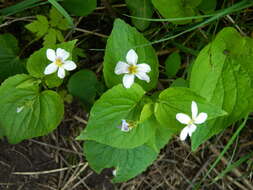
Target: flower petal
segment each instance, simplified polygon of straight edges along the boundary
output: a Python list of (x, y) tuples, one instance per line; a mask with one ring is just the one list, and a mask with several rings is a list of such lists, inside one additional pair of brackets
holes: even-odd
[(129, 66), (127, 63), (120, 61), (116, 64), (115, 71), (114, 69), (115, 74), (119, 75), (120, 74), (130, 73), (129, 72), (128, 68)]
[(63, 68), (68, 71), (72, 71), (73, 70), (77, 67), (75, 63), (74, 62), (69, 60), (70, 61), (65, 61), (63, 65)]
[(194, 123), (197, 124), (201, 124), (205, 122), (208, 116), (207, 113), (202, 112), (195, 118)]
[(47, 49), (46, 53), (47, 59), (48, 59), (53, 62), (54, 62), (56, 58), (56, 54), (54, 50), (52, 49)]
[(132, 50), (129, 50), (126, 56), (127, 63), (130, 64), (136, 65), (138, 60), (138, 56), (135, 51), (136, 50), (130, 49)]
[(196, 119), (196, 118), (198, 114), (198, 109), (197, 105), (195, 101), (192, 101), (191, 107), (192, 115), (193, 120)]
[(138, 70), (138, 72), (146, 72), (144, 73), (149, 72), (151, 71), (151, 67), (147, 64), (143, 63), (142, 64), (138, 64), (137, 66)]
[(67, 60), (70, 55), (70, 53), (65, 50), (61, 48), (57, 48), (56, 53), (56, 55), (59, 59), (60, 57), (62, 61), (63, 61)]
[(63, 67), (59, 67), (58, 73), (57, 74), (59, 78), (63, 79), (65, 76), (65, 71)]
[(47, 75), (51, 74), (57, 71), (58, 67), (55, 63), (53, 63), (49, 64), (46, 68), (45, 67), (44, 74)]
[(178, 113), (177, 115), (176, 113), (176, 118), (180, 123), (184, 124), (188, 124), (191, 120), (191, 118), (187, 115), (183, 113)]
[(126, 74), (125, 74), (123, 78), (123, 84), (125, 88), (130, 88), (134, 82), (134, 75)]
[(189, 130), (188, 126), (187, 126), (183, 128), (180, 134), (180, 140), (183, 141), (187, 138), (189, 132), (187, 131)]
[(149, 83), (150, 81), (150, 77), (144, 72), (138, 72), (140, 73), (136, 73), (136, 75), (140, 80), (144, 80)]
[(193, 124), (192, 123), (189, 127), (188, 125), (188, 132), (190, 137), (191, 137), (193, 132), (197, 129), (197, 126)]

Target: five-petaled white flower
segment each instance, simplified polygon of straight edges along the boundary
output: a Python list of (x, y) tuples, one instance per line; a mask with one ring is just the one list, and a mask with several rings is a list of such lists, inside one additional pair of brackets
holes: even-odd
[(186, 139), (189, 134), (190, 138), (192, 134), (196, 129), (198, 127), (194, 124), (201, 124), (205, 122), (208, 116), (207, 113), (201, 112), (202, 113), (198, 114), (198, 108), (196, 102), (192, 101), (191, 107), (192, 117), (192, 118), (189, 116), (183, 113), (180, 113), (176, 114), (176, 118), (180, 123), (184, 124), (188, 125), (187, 126), (183, 128), (180, 134), (180, 138), (182, 141)]
[(66, 60), (69, 58), (70, 54), (66, 50), (59, 48), (57, 48), (56, 51), (52, 49), (47, 49), (46, 53), (47, 57), (52, 63), (47, 66), (44, 71), (44, 74), (47, 75), (51, 74), (57, 71), (58, 68), (58, 72), (57, 74), (59, 78), (64, 78), (65, 76), (65, 70), (70, 71), (74, 70), (76, 68), (76, 64), (72, 61), (70, 60)]
[(138, 56), (134, 50), (132, 49), (130, 50), (129, 50), (126, 56), (126, 61), (128, 62), (119, 61), (116, 66), (114, 71), (116, 75), (124, 74), (123, 79), (123, 84), (125, 88), (130, 88), (134, 81), (135, 76), (141, 80), (143, 80), (147, 82), (150, 82), (150, 78), (149, 77), (146, 73), (150, 72), (151, 70), (150, 66), (149, 65), (144, 63), (138, 64), (137, 65), (138, 60)]
[(132, 128), (131, 128), (129, 123), (125, 122), (127, 121), (123, 119), (122, 120), (121, 126), (118, 127), (122, 130), (121, 131), (125, 132), (129, 132)]

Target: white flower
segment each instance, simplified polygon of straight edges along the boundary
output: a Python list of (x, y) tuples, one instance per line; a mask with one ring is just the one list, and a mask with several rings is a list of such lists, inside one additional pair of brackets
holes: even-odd
[(122, 119), (122, 123), (120, 127), (118, 128), (122, 129), (120, 130), (124, 132), (128, 132), (132, 129), (129, 124), (129, 123), (126, 122), (126, 120)]
[(17, 113), (20, 113), (24, 108), (24, 106), (20, 106), (22, 107), (17, 107), (16, 110)]
[(134, 50), (132, 49), (130, 50), (129, 50), (126, 56), (126, 61), (128, 62), (119, 61), (116, 66), (114, 71), (116, 75), (124, 74), (123, 79), (123, 84), (125, 88), (130, 88), (134, 81), (135, 76), (141, 80), (143, 80), (147, 82), (150, 82), (150, 78), (149, 77), (146, 73), (150, 72), (151, 70), (150, 66), (149, 65), (144, 63), (138, 64), (137, 65), (138, 60), (138, 56)]
[(178, 113), (176, 116), (176, 118), (180, 123), (188, 125), (181, 131), (180, 136), (180, 138), (182, 141), (186, 139), (188, 135), (191, 136), (194, 131), (195, 131), (197, 127), (195, 124), (201, 124), (205, 122), (208, 116), (207, 113), (201, 112), (202, 113), (198, 114), (198, 108), (196, 102), (192, 101), (191, 107), (192, 117), (189, 116), (183, 113)]
[(51, 74), (57, 71), (58, 69), (58, 74), (57, 72), (58, 77), (62, 79), (63, 78), (65, 77), (65, 70), (70, 71), (74, 70), (76, 68), (76, 64), (72, 61), (70, 60), (66, 60), (68, 59), (70, 55), (69, 52), (65, 51), (64, 49), (58, 48), (57, 47), (56, 51), (52, 49), (47, 49), (46, 54), (47, 56), (48, 57), (46, 58), (53, 62), (47, 66), (44, 71), (44, 74), (47, 75)]
[(113, 176), (116, 176), (117, 174), (117, 169), (114, 169), (112, 172)]

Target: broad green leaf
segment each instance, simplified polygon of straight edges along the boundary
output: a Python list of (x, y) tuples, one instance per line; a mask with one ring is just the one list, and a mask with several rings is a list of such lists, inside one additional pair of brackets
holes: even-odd
[(24, 65), (18, 56), (19, 51), (18, 42), (14, 36), (10, 34), (4, 34), (0, 35), (0, 82), (9, 77), (10, 76), (20, 73), (24, 73), (25, 71)]
[[(130, 12), (131, 15), (136, 17), (147, 18), (152, 18), (153, 13), (153, 11), (154, 13), (152, 4), (150, 0), (125, 0), (126, 3), (128, 8), (129, 8)], [(136, 28), (142, 31), (148, 28), (150, 24), (150, 21), (141, 20), (132, 18), (132, 22)]]
[(63, 7), (69, 11), (71, 13), (77, 16), (86, 16), (95, 10), (95, 9), (97, 5), (97, 0), (67, 0), (63, 0)]
[(182, 78), (176, 78), (178, 79), (174, 80), (170, 86), (171, 87), (189, 87), (189, 81)]
[(116, 175), (112, 181), (115, 182), (123, 182), (128, 180), (134, 177), (144, 171), (157, 157), (157, 153), (147, 146), (143, 145), (132, 149), (120, 149), (111, 147), (107, 145), (102, 144), (92, 141), (86, 141), (84, 144), (84, 152), (90, 166), (93, 169), (99, 174), (104, 168), (112, 168), (116, 169)]
[(216, 7), (217, 3), (217, 0), (207, 0), (209, 1), (202, 0), (201, 4), (198, 6), (198, 9), (204, 12), (205, 13), (209, 13), (214, 11)]
[(63, 80), (58, 78), (56, 73), (49, 75), (44, 75), (44, 71), (47, 65), (51, 63), (51, 61), (47, 59), (46, 52), (48, 48), (50, 48), (56, 50), (57, 48), (61, 48), (64, 49), (70, 53), (70, 57), (67, 59), (71, 60), (72, 55), (72, 51), (74, 48), (76, 41), (77, 40), (73, 40), (73, 41), (66, 42), (56, 45), (51, 46), (47, 48), (45, 47), (33, 53), (29, 58), (26, 67), (27, 65), (27, 69), (30, 75), (37, 78), (41, 78), (45, 79), (47, 85), (51, 87), (55, 87), (59, 86), (62, 82)]
[[(206, 101), (206, 100), (197, 94), (190, 90), (191, 89), (185, 88), (176, 87), (174, 88), (169, 88), (163, 91), (159, 96), (158, 103), (156, 103), (155, 108), (155, 114), (156, 118), (161, 125), (168, 128), (171, 132), (175, 133), (180, 131), (186, 125), (184, 125), (180, 123), (176, 120), (176, 114), (179, 113), (184, 113), (191, 116), (191, 104), (194, 100), (197, 104), (199, 109), (199, 113), (204, 112), (208, 114), (208, 116), (207, 121), (211, 121), (216, 118), (219, 117), (223, 116), (227, 113), (223, 111), (218, 107), (214, 106)], [(204, 127), (200, 126), (199, 128), (204, 128), (207, 124), (208, 126), (208, 122), (207, 122), (202, 126)]]
[[(197, 15), (197, 12), (196, 7), (200, 4), (202, 0), (152, 0), (152, 2), (154, 6), (159, 12), (162, 16), (169, 19), (170, 18), (177, 18), (188, 17)], [(172, 23), (179, 24), (185, 24), (191, 22), (191, 20), (188, 20), (184, 21), (176, 21)]]
[(85, 107), (89, 109), (92, 105), (94, 103), (98, 87), (98, 83), (97, 78), (94, 72), (91, 71), (86, 69), (83, 69), (72, 75), (68, 82), (68, 85), (67, 85), (69, 93), (80, 99), (83, 104), (84, 102)]
[[(118, 148), (133, 148), (144, 144), (154, 133), (154, 128), (148, 120), (142, 121), (144, 122), (139, 122), (140, 116), (141, 111), (143, 107), (142, 102), (145, 92), (139, 85), (135, 84), (129, 89), (124, 88), (122, 85), (118, 85), (109, 90), (100, 97), (100, 98), (93, 106), (90, 113), (90, 117), (86, 128), (78, 138), (78, 140), (93, 140), (103, 144)], [(123, 118), (128, 122), (134, 124), (134, 128), (128, 132), (123, 132), (120, 128), (122, 121)]]
[(4, 135), (8, 138), (9, 142), (14, 144), (22, 141), (22, 140), (44, 135), (45, 135), (54, 130), (58, 125), (63, 117), (64, 110), (64, 106), (62, 100), (58, 94), (53, 91), (48, 90), (41, 92), (39, 90), (39, 84), (41, 81), (32, 77), (28, 75), (22, 74), (24, 75), (16, 75), (7, 79), (0, 87), (0, 97), (1, 95), (0, 104), (0, 126), (4, 132)]
[(170, 54), (167, 58), (165, 62), (165, 67), (167, 76), (172, 77), (176, 76), (176, 75), (180, 68), (181, 62), (181, 58), (179, 53), (177, 52)]
[(61, 30), (66, 30), (70, 28), (70, 26), (66, 18), (58, 11), (56, 10), (58, 9), (52, 8), (50, 11), (49, 15), (50, 19), (50, 21), (49, 22), (52, 27), (55, 27)]
[(45, 35), (47, 32), (49, 28), (49, 26), (48, 21), (46, 17), (42, 15), (37, 15), (36, 18), (38, 19), (29, 24), (25, 25), (25, 29), (26, 28), (33, 33), (35, 33), (38, 38), (39, 38)]
[(154, 50), (151, 46), (147, 46), (143, 47), (142, 45), (149, 43), (143, 36), (143, 35), (134, 28), (130, 26), (120, 19), (116, 19), (112, 32), (107, 42), (104, 60), (104, 67), (103, 72), (106, 84), (110, 88), (115, 85), (122, 83), (123, 75), (116, 75), (114, 72), (117, 62), (122, 61), (126, 62), (126, 58), (127, 52), (131, 49), (135, 49), (138, 55), (138, 63), (145, 63), (150, 65), (151, 70), (148, 74), (151, 79), (149, 83), (140, 80), (135, 77), (135, 82), (141, 85), (147, 91), (152, 89), (156, 87), (157, 82), (158, 78), (158, 59)]
[(211, 103), (222, 109), (228, 113), (227, 117), (218, 120), (204, 129), (200, 130), (197, 130), (193, 136), (192, 143), (192, 148), (195, 149), (202, 143), (212, 136), (220, 132), (233, 123), (244, 117), (249, 112), (253, 111), (253, 93), (252, 89), (253, 85), (252, 81), (253, 77), (253, 66), (252, 62), (253, 58), (253, 40), (249, 38), (240, 36), (240, 35), (234, 28), (225, 28), (217, 35), (214, 41), (206, 46), (200, 53), (193, 66), (190, 81), (190, 88), (205, 98)]

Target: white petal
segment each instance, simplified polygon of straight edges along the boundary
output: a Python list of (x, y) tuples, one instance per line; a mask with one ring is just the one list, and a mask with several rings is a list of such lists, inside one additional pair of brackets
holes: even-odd
[(20, 106), (22, 107), (17, 107), (16, 110), (17, 113), (20, 113), (24, 108), (24, 106)]
[(77, 66), (76, 65), (73, 61), (65, 61), (63, 65), (63, 68), (68, 71), (72, 71), (72, 70), (76, 69)]
[(61, 48), (57, 48), (56, 53), (56, 55), (59, 59), (60, 57), (62, 61), (64, 61), (70, 56), (69, 52), (68, 52), (65, 50)]
[(65, 71), (63, 67), (59, 67), (58, 73), (57, 74), (59, 78), (63, 79), (65, 76)]
[(136, 73), (136, 75), (140, 80), (144, 80), (149, 83), (150, 81), (150, 79), (148, 75), (144, 72), (138, 72), (140, 73)]
[(113, 176), (116, 176), (117, 174), (117, 170), (115, 168), (112, 172)]
[(188, 124), (191, 120), (191, 118), (187, 115), (183, 113), (178, 113), (177, 115), (176, 113), (176, 118), (180, 123), (184, 124)]
[(201, 112), (195, 119), (194, 122), (196, 124), (201, 124), (205, 122), (208, 116), (206, 113)]
[(134, 75), (126, 74), (125, 74), (123, 78), (123, 84), (125, 88), (130, 88), (134, 82)]
[(47, 56), (47, 60), (48, 59), (53, 62), (54, 62), (56, 58), (56, 54), (54, 50), (52, 49), (47, 49), (46, 54)]
[(195, 101), (192, 101), (191, 108), (192, 114), (192, 118), (195, 119), (197, 117), (198, 113), (198, 109), (197, 105)]
[(189, 136), (192, 136), (192, 134), (197, 128), (197, 126), (193, 124), (189, 126), (188, 125), (188, 130)]
[(120, 74), (130, 73), (129, 72), (128, 68), (129, 66), (127, 63), (119, 61), (116, 66), (115, 68), (115, 72), (114, 70), (115, 74), (119, 75)]
[(138, 71), (139, 72), (146, 72), (144, 73), (149, 72), (151, 71), (151, 67), (147, 64), (143, 63), (144, 64), (139, 64), (137, 65)]
[(45, 67), (44, 74), (47, 75), (51, 74), (57, 71), (58, 67), (55, 63), (53, 63), (49, 64), (46, 68)]
[(183, 128), (180, 134), (180, 140), (183, 141), (187, 138), (188, 134), (188, 131), (189, 129), (187, 125), (185, 128)]
[(138, 56), (134, 50), (132, 49), (130, 50), (129, 50), (126, 57), (127, 63), (131, 64), (136, 65), (138, 60)]

